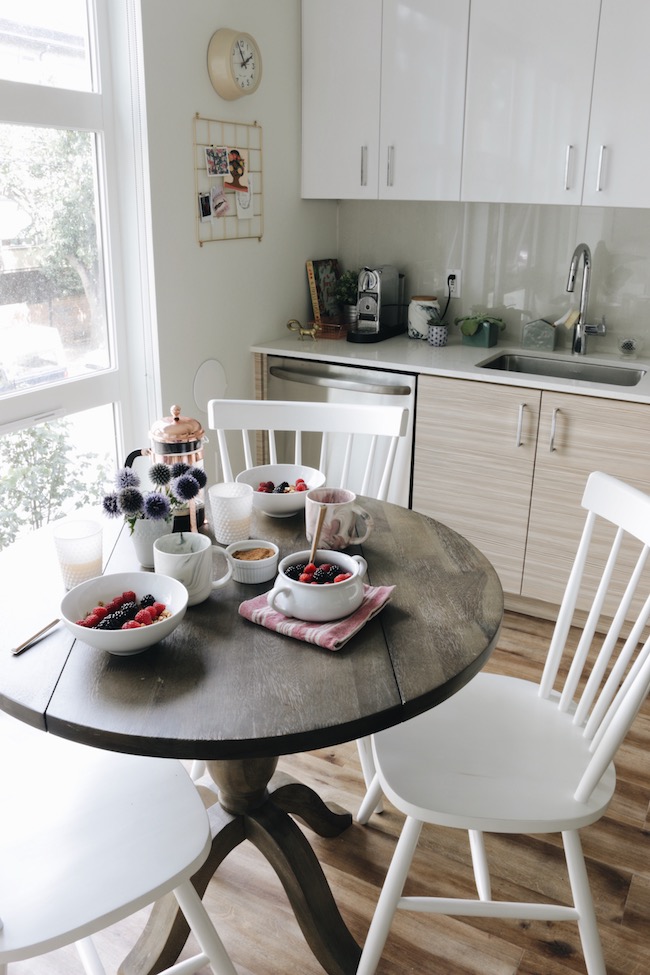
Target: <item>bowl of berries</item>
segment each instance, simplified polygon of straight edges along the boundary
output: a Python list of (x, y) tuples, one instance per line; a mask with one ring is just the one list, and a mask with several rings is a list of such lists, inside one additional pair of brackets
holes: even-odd
[(182, 620), (187, 609), (188, 593), (184, 585), (171, 577), (149, 572), (136, 571), (109, 574), (89, 580), (71, 589), (61, 602), (61, 618), (69, 630), (78, 640), (95, 648), (117, 655), (137, 654), (168, 636)]
[(325, 474), (316, 469), (302, 465), (288, 464), (270, 464), (250, 468), (236, 475), (236, 481), (250, 484), (253, 488), (253, 503), (255, 509), (273, 517), (289, 517), (304, 510), (306, 491), (323, 486), (326, 479)]
[(310, 562), (310, 551), (306, 550), (286, 557), (280, 561), (274, 586), (267, 596), (267, 602), (272, 609), (287, 616), (310, 622), (326, 622), (343, 618), (356, 611), (362, 603), (364, 594), (364, 579), (368, 563), (360, 556), (350, 556), (341, 552), (333, 553), (329, 550), (316, 550), (313, 562)]

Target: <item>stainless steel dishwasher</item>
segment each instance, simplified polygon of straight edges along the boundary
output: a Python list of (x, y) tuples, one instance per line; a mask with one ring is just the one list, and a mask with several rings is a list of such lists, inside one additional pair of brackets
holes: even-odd
[[(407, 408), (409, 412), (407, 435), (399, 442), (388, 501), (410, 508), (414, 417), (417, 378), (416, 374), (391, 372), (370, 368), (342, 365), (334, 363), (275, 356), (267, 356), (267, 386), (269, 399), (377, 405), (395, 405)], [(328, 462), (328, 474), (333, 482), (338, 472), (336, 462), (342, 451), (337, 451), (335, 436), (330, 446), (331, 458)], [(318, 466), (318, 451), (315, 444), (311, 452), (308, 444), (302, 460), (312, 466)], [(352, 470), (351, 489), (360, 490), (362, 467), (357, 471)]]

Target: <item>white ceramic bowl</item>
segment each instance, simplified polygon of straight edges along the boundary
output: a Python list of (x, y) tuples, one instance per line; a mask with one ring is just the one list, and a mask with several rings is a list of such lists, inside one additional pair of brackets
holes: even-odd
[[(150, 572), (138, 571), (109, 574), (89, 580), (70, 590), (63, 599), (61, 605), (61, 618), (72, 634), (80, 641), (98, 649), (117, 655), (130, 655), (138, 653), (158, 642), (171, 633), (182, 620), (187, 609), (188, 593), (184, 585), (171, 577)], [(93, 608), (101, 603), (106, 604), (125, 591), (134, 591), (138, 601), (150, 593), (156, 600), (165, 604), (172, 616), (147, 626), (125, 630), (103, 630), (81, 626), (76, 621), (84, 618)]]
[[(232, 578), (236, 581), (249, 584), (260, 583), (268, 581), (276, 576), (279, 553), (279, 547), (274, 543), (269, 541), (257, 539), (250, 539), (233, 543), (223, 550), (232, 568)], [(264, 549), (271, 550), (273, 554), (265, 558), (251, 560), (235, 558), (237, 552), (257, 550), (255, 549)]]
[(262, 481), (272, 481), (276, 486), (285, 481), (294, 485), (299, 477), (306, 482), (308, 489), (320, 487), (325, 483), (325, 474), (313, 468), (302, 465), (282, 464), (257, 466), (244, 471), (237, 475), (236, 481), (250, 484), (254, 490), (253, 499), (254, 509), (275, 517), (288, 517), (304, 510), (306, 492), (296, 492), (285, 494), (270, 494), (259, 492), (258, 487)]
[(280, 561), (277, 577), (273, 589), (267, 594), (267, 600), (271, 608), (287, 616), (310, 622), (327, 622), (345, 617), (356, 611), (362, 603), (364, 594), (363, 581), (367, 568), (367, 562), (360, 556), (350, 556), (341, 552), (332, 553), (328, 550), (317, 550), (314, 562), (317, 566), (326, 563), (335, 563), (345, 571), (352, 573), (350, 578), (341, 582), (321, 585), (307, 583), (292, 579), (285, 575), (285, 568), (296, 563), (308, 563), (310, 551), (306, 550), (286, 557)]

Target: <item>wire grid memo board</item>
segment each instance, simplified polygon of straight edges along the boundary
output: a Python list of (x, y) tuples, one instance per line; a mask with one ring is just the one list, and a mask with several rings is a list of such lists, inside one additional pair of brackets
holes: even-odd
[[(205, 118), (196, 113), (194, 120), (194, 151), (195, 197), (197, 239), (200, 246), (211, 241), (253, 238), (261, 239), (263, 235), (262, 128), (255, 122), (251, 124)], [(238, 206), (236, 198), (240, 191), (223, 186), (224, 177), (208, 175), (205, 150), (212, 147), (225, 147), (230, 150), (244, 151), (247, 157), (247, 174), (250, 192), (239, 199), (241, 204), (248, 196), (248, 207)], [(217, 193), (223, 187), (223, 199), (229, 207), (225, 215), (218, 216), (202, 213), (201, 196)]]

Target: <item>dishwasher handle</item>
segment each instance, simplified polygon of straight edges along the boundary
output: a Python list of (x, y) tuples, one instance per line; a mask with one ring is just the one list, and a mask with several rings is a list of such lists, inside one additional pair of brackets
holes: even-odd
[(409, 386), (403, 385), (375, 383), (361, 380), (341, 379), (324, 372), (320, 373), (314, 372), (304, 372), (299, 369), (294, 369), (290, 367), (270, 366), (269, 371), (272, 376), (279, 379), (315, 386), (340, 389), (353, 392), (381, 394), (391, 396), (410, 396), (412, 391)]

